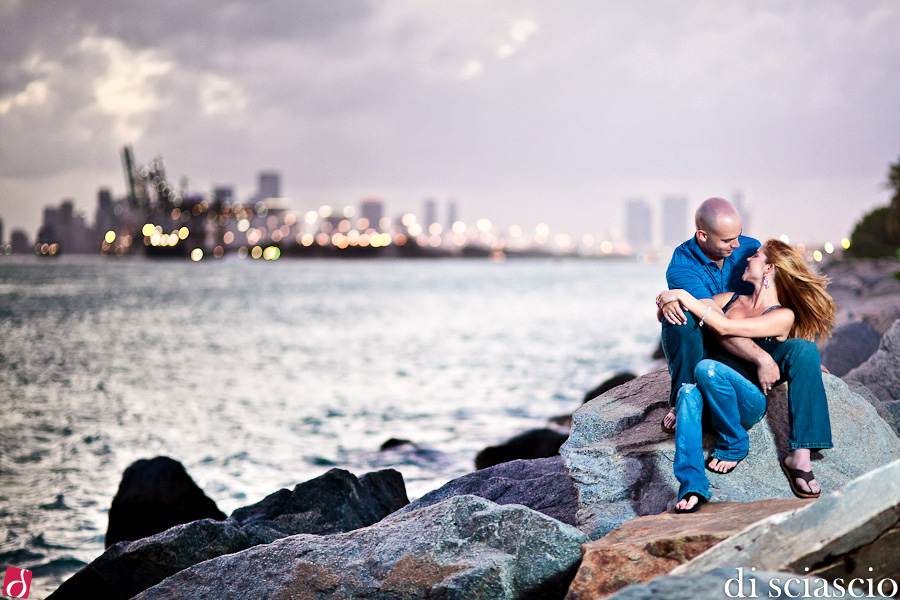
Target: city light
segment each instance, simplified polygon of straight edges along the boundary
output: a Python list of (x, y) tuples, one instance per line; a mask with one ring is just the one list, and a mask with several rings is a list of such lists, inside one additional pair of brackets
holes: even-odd
[(784, 234), (782, 234), (779, 239), (783, 242), (787, 244), (790, 244), (790, 240), (788, 235)]
[(490, 220), (485, 218), (481, 218), (476, 223), (476, 227), (479, 231), (484, 232), (488, 232), (492, 229), (492, 224)]
[(104, 238), (107, 244), (111, 244), (115, 241), (116, 237), (116, 233), (115, 232), (110, 230), (111, 231), (107, 231)]
[(192, 261), (197, 262), (201, 261), (203, 257), (203, 252), (201, 248), (196, 248), (191, 251), (190, 257)]
[(847, 237), (841, 239), (841, 245), (845, 250), (850, 248), (850, 241)]
[(827, 242), (824, 246), (824, 249), (826, 253), (831, 254), (834, 252), (835, 248), (834, 246), (831, 242)]
[(813, 253), (814, 260), (817, 262), (821, 262), (823, 258), (821, 251), (817, 250), (816, 249)]

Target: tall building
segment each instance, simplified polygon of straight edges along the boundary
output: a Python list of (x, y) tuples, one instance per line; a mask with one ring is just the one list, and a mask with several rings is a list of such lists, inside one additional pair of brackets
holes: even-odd
[(424, 219), (422, 225), (426, 232), (430, 226), (438, 222), (437, 215), (437, 202), (433, 199), (426, 199), (424, 202)]
[(109, 188), (99, 188), (97, 198), (98, 201), (95, 219), (95, 229), (100, 235), (104, 235), (108, 231), (115, 231), (117, 228), (117, 222), (114, 205)]
[[(229, 206), (234, 202), (234, 195), (233, 188), (229, 186), (219, 186), (214, 188), (213, 193), (213, 206), (217, 211)], [(263, 198), (268, 197), (274, 197), (272, 196), (263, 196)]]
[(670, 196), (663, 199), (662, 222), (662, 236), (663, 244), (671, 248), (678, 246), (682, 243), (689, 237), (687, 228), (688, 220), (688, 207), (687, 198), (679, 196)]
[(454, 199), (450, 199), (447, 204), (447, 227), (451, 228), (454, 223), (458, 220), (457, 201)]
[(23, 254), (33, 252), (31, 246), (28, 240), (27, 234), (24, 230), (18, 229), (12, 230), (10, 244), (12, 247), (12, 252), (18, 254)]
[(652, 242), (652, 210), (648, 203), (642, 198), (632, 198), (627, 200), (626, 207), (626, 240), (631, 246), (633, 252), (639, 253), (650, 249)]
[(380, 198), (369, 197), (362, 200), (361, 217), (367, 219), (370, 228), (380, 231), (380, 222), (383, 217), (383, 204)]
[(42, 225), (38, 233), (37, 243), (46, 244), (58, 243), (62, 251), (68, 253), (79, 253), (90, 252), (92, 248), (90, 236), (83, 216), (74, 211), (74, 202), (70, 199), (66, 199), (61, 204), (59, 208), (45, 207)]
[(732, 204), (741, 216), (742, 223), (742, 227), (744, 235), (754, 235), (751, 233), (751, 214), (742, 191), (735, 191), (733, 194)]
[(267, 198), (277, 198), (281, 197), (281, 180), (280, 173), (272, 171), (259, 172), (258, 179), (258, 200), (264, 200)]
[(49, 244), (58, 242), (58, 209), (50, 207), (45, 207), (43, 217), (42, 224), (38, 232), (37, 243), (45, 243)]

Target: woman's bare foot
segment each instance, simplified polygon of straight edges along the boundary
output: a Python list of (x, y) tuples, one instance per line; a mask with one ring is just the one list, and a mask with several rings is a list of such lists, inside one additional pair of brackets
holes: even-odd
[(698, 496), (694, 495), (690, 495), (681, 499), (675, 506), (676, 511), (687, 511), (694, 507), (699, 501)]
[[(784, 460), (785, 465), (790, 469), (802, 471), (812, 471), (812, 467), (810, 457), (810, 450), (805, 448), (800, 448), (792, 451), (788, 453)], [(807, 493), (814, 494), (819, 494), (821, 489), (817, 481), (813, 480), (807, 483), (806, 481), (800, 478), (794, 478), (795, 487)]]
[(739, 461), (722, 461), (714, 457), (709, 461), (708, 468), (711, 470), (718, 473), (728, 473), (735, 468)]

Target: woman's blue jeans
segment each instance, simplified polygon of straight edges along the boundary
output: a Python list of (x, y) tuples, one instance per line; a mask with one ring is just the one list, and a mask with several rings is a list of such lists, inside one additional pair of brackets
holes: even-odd
[[(781, 372), (781, 378), (777, 384), (788, 382), (788, 404), (790, 433), (788, 441), (790, 451), (800, 448), (825, 449), (833, 447), (827, 400), (822, 378), (820, 355), (814, 343), (804, 339), (790, 338), (780, 344), (771, 354)], [(672, 380), (670, 406), (676, 406), (677, 397), (683, 385), (697, 383), (694, 376), (696, 367), (701, 360), (706, 358), (704, 334), (693, 315), (687, 313), (687, 325), (671, 325), (664, 319), (662, 325), (662, 342)]]
[(678, 495), (679, 500), (690, 492), (695, 492), (708, 500), (710, 496), (708, 479), (705, 474), (705, 464), (702, 445), (703, 429), (702, 421), (704, 406), (708, 406), (710, 425), (719, 436), (712, 454), (719, 460), (738, 461), (747, 456), (749, 449), (749, 437), (747, 431), (764, 417), (766, 409), (766, 398), (757, 386), (730, 367), (713, 360), (705, 359), (698, 363), (694, 373), (696, 384), (684, 384), (677, 393), (674, 473), (680, 484)]

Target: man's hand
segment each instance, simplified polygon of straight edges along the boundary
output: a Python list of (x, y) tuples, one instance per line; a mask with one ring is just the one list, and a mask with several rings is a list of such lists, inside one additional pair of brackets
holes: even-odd
[(664, 304), (660, 305), (660, 309), (664, 318), (670, 323), (674, 325), (681, 325), (686, 324), (687, 320), (680, 304), (677, 300)]
[(821, 371), (823, 373), (827, 374), (831, 374), (831, 373), (824, 365), (820, 365)]
[(771, 391), (772, 387), (780, 378), (780, 371), (777, 365), (770, 355), (766, 353), (762, 353), (757, 362), (758, 372), (758, 377), (762, 391), (766, 395)]

